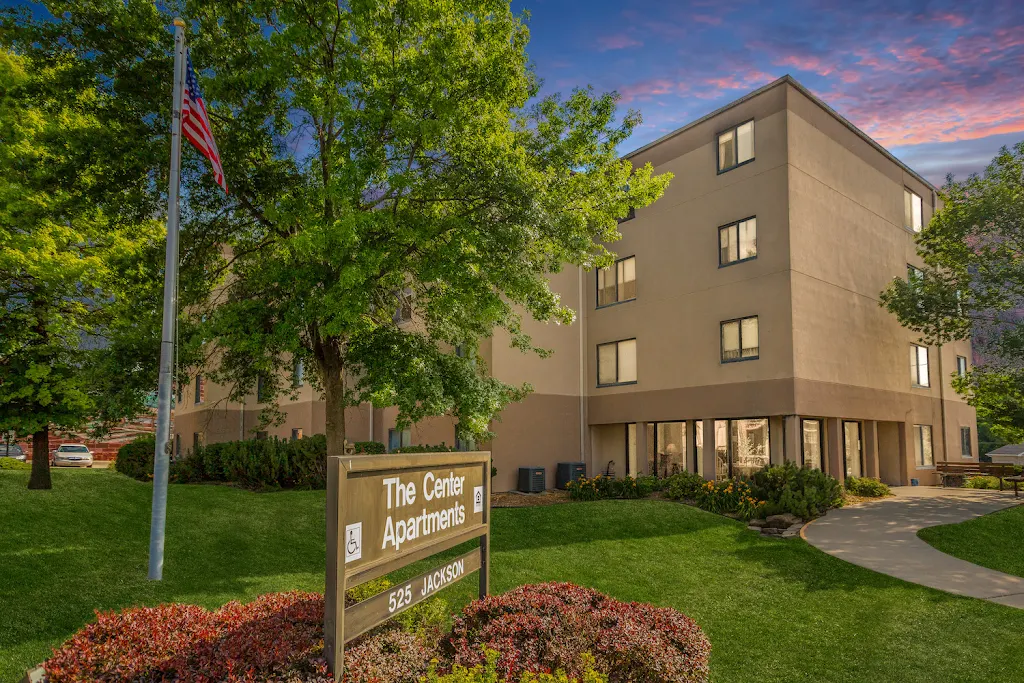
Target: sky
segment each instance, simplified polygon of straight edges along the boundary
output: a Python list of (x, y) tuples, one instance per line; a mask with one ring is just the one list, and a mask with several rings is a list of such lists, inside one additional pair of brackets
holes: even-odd
[(590, 84), (598, 91), (618, 91), (622, 106), (641, 110), (644, 121), (621, 150), (626, 153), (714, 110), (787, 73), (937, 186), (949, 172), (960, 178), (983, 169), (1000, 148), (1024, 140), (1024, 0), (762, 0), (625, 0), (514, 0), (514, 7), (530, 11), (531, 40), (528, 49), (546, 93)]

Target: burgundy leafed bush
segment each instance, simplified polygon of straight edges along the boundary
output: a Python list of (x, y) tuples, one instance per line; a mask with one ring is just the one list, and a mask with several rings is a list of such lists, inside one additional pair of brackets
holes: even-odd
[(589, 652), (595, 657), (597, 670), (607, 674), (611, 683), (702, 682), (708, 679), (710, 644), (700, 628), (690, 619), (676, 610), (637, 603), (623, 603), (593, 590), (566, 583), (548, 583), (520, 587), (505, 594), (478, 601), (467, 607), (442, 645), (442, 651), (455, 663), (470, 666), (484, 662), (481, 645), (500, 652), (499, 671), (507, 679), (516, 680), (525, 672), (543, 672), (563, 669), (572, 676), (581, 674), (582, 654)]

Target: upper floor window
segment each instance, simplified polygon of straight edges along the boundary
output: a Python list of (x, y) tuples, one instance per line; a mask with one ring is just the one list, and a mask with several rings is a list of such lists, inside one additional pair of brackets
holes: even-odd
[(956, 360), (956, 371), (958, 376), (962, 377), (966, 376), (968, 370), (967, 365), (967, 357), (957, 355)]
[(756, 217), (751, 217), (719, 228), (720, 252), (719, 250), (720, 266), (728, 265), (755, 258), (757, 254), (756, 235)]
[(304, 386), (304, 363), (302, 359), (297, 359), (294, 364), (293, 371), (292, 383), (295, 388)]
[(266, 401), (268, 397), (268, 393), (264, 376), (260, 374), (257, 378), (257, 389), (256, 394), (258, 403), (262, 403)]
[(759, 342), (758, 319), (757, 315), (745, 318), (721, 322), (721, 362), (727, 362), (755, 359), (759, 357)]
[(910, 350), (911, 372), (912, 385), (916, 387), (930, 387), (928, 356), (928, 348), (917, 344), (911, 344)]
[(907, 229), (911, 229), (915, 232), (921, 232), (923, 225), (923, 209), (922, 198), (908, 188), (904, 188), (904, 224)]
[(723, 132), (718, 135), (718, 172), (721, 173), (753, 160), (754, 156), (754, 123), (753, 119), (729, 130)]
[(917, 286), (924, 281), (924, 273), (921, 269), (909, 264), (907, 265), (908, 283), (913, 286)]
[(635, 257), (630, 256), (616, 261), (612, 267), (597, 269), (597, 306), (599, 307), (621, 302), (636, 299), (636, 286)]
[(195, 382), (194, 404), (199, 404), (203, 403), (205, 396), (205, 380), (201, 374), (197, 374)]
[(635, 383), (637, 379), (636, 354), (636, 338), (597, 345), (598, 363), (598, 386)]

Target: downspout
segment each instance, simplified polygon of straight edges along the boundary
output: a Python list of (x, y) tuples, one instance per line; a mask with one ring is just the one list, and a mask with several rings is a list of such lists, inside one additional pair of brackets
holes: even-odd
[(584, 280), (583, 267), (578, 266), (579, 306), (577, 320), (580, 326), (579, 337), (579, 414), (580, 448), (579, 462), (586, 462), (585, 453), (585, 437), (586, 427), (585, 404), (585, 330), (584, 311), (585, 307), (584, 290)]
[(368, 441), (374, 441), (374, 407), (372, 401), (369, 404), (369, 436)]
[(940, 343), (938, 346), (938, 360), (939, 378), (940, 382), (939, 386), (940, 402), (940, 417), (942, 433), (943, 459), (945, 462), (949, 462), (947, 443), (946, 416), (946, 409), (944, 397), (944, 386), (945, 376), (943, 370), (942, 355), (943, 347)]
[(245, 399), (243, 398), (240, 403), (240, 427), (239, 440), (244, 440), (245, 438), (244, 422), (245, 410)]

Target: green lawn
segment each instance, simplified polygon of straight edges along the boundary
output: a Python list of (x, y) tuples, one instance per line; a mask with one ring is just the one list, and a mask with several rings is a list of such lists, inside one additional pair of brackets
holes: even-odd
[[(714, 681), (1024, 681), (1024, 611), (918, 587), (844, 563), (799, 541), (761, 540), (741, 524), (685, 506), (659, 501), (607, 501), (537, 508), (494, 510), (492, 587), (499, 592), (529, 581), (568, 580), (597, 588), (619, 598), (672, 606), (695, 618), (712, 641), (712, 673)], [(146, 582), (150, 487), (108, 471), (55, 471), (53, 492), (26, 491), (27, 472), (0, 472), (0, 681), (12, 681), (92, 617), (93, 610), (170, 601), (195, 602), (212, 608), (230, 599), (247, 600), (262, 592), (291, 589), (323, 590), (324, 556), (324, 492), (254, 493), (218, 486), (171, 486), (164, 582)], [(458, 604), (469, 599), (476, 583), (470, 579), (449, 589), (447, 598)]]
[(989, 568), (1018, 576), (1024, 577), (1024, 504), (960, 523), (925, 528), (918, 531), (918, 536), (939, 550), (964, 560)]

